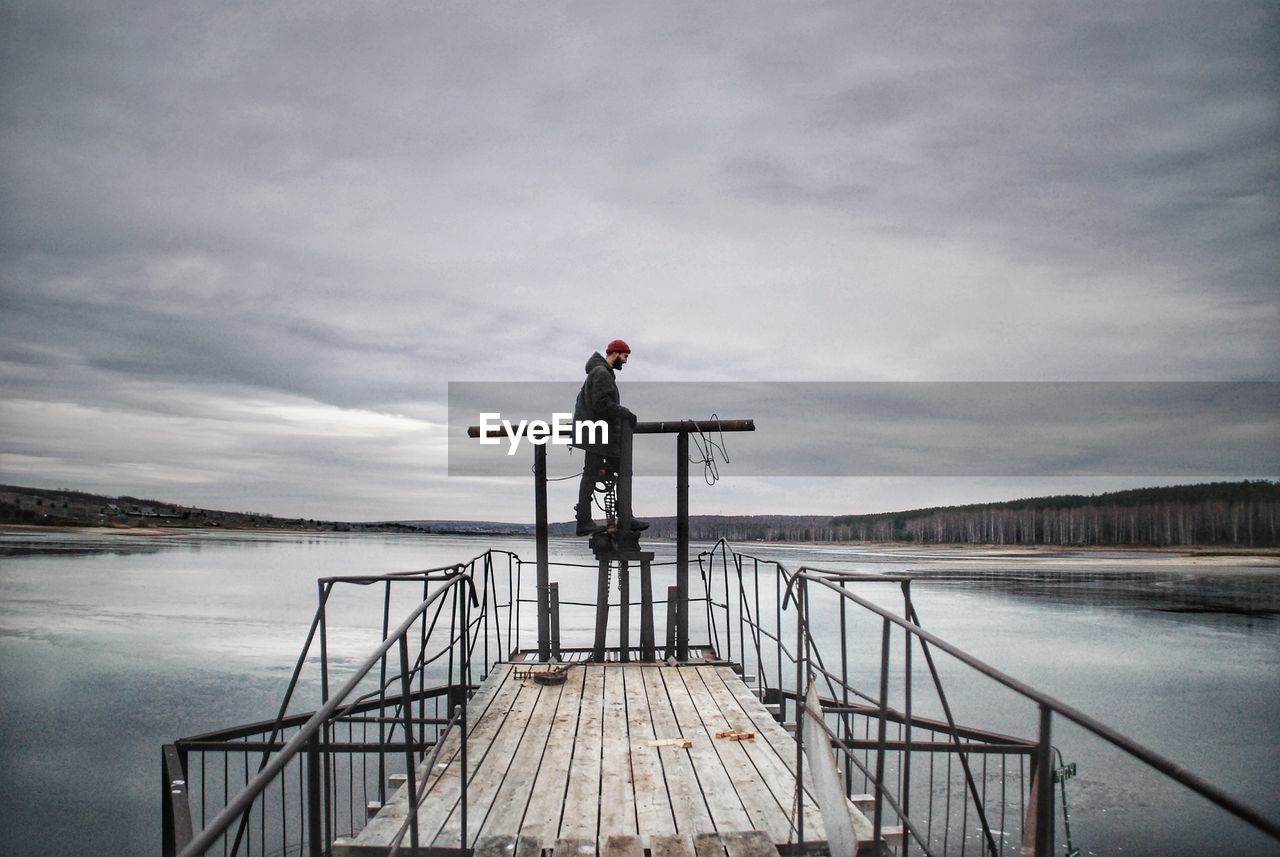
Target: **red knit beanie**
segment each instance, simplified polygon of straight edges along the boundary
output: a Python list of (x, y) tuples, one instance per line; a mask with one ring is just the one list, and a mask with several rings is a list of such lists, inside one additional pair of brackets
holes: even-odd
[(620, 339), (615, 339), (606, 346), (605, 354), (619, 352), (629, 354), (631, 353), (631, 349), (626, 342)]

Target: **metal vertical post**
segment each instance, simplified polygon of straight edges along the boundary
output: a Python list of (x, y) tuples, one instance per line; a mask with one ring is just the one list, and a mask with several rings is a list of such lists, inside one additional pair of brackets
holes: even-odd
[(179, 752), (175, 745), (169, 744), (162, 747), (162, 852), (165, 857), (173, 857), (190, 843), (193, 837), (189, 800), (187, 751)]
[(620, 604), (619, 629), (619, 657), (622, 662), (629, 662), (630, 632), (630, 594), (629, 561), (622, 558), (619, 562), (619, 582)]
[(1039, 708), (1040, 713), (1039, 736), (1036, 751), (1036, 776), (1038, 780), (1035, 851), (1036, 857), (1050, 857), (1054, 847), (1054, 829), (1053, 806), (1054, 801), (1051, 735), (1051, 710), (1042, 703)]
[(322, 823), (319, 737), (314, 733), (307, 741), (306, 757), (307, 793), (307, 824), (308, 854), (312, 857), (321, 857), (323, 849), (321, 827)]
[[(461, 795), (460, 799), (461, 847), (465, 852), (467, 848), (468, 828), (468, 745), (466, 685), (464, 683), (464, 692), (458, 715), (460, 729)], [(459, 604), (460, 624), (463, 629), (468, 627), (469, 613), (466, 592), (460, 589), (459, 594)], [(470, 675), (469, 649), (464, 640), (459, 652), (459, 666), (460, 674)], [(416, 830), (416, 811), (414, 815)]]
[[(327, 644), (327, 590), (332, 583), (319, 582), (321, 655), (322, 665), (322, 705), (329, 700), (329, 686)], [(331, 831), (330, 827), (331, 811), (330, 793), (331, 789), (330, 757), (326, 757), (324, 775), (324, 815), (324, 833), (326, 842), (330, 839)], [(327, 721), (323, 726), (325, 744), (331, 743), (331, 726)]]
[(605, 648), (609, 599), (609, 575), (610, 561), (602, 558), (599, 563), (597, 592), (596, 621), (593, 655), (594, 660), (601, 663), (605, 661)]
[[(387, 655), (384, 654), (380, 659), (379, 704), (379, 715), (378, 786), (379, 801), (385, 804), (387, 798), (386, 791), (387, 787), (386, 754), (385, 746), (387, 741), (385, 717), (387, 704), (386, 699), (387, 677)], [(381, 633), (384, 641), (389, 633), (389, 621), (391, 594), (391, 581), (387, 580), (384, 585), (383, 610)]]
[(632, 508), (633, 441), (632, 434), (632, 426), (626, 418), (621, 420), (619, 465), (617, 483), (618, 529), (623, 532), (631, 532)]
[(888, 698), (888, 677), (890, 652), (889, 648), (890, 638), (890, 622), (886, 617), (883, 621), (882, 634), (881, 661), (877, 742), (876, 763), (876, 778), (874, 798), (874, 806), (875, 818), (873, 828), (873, 842), (877, 843), (881, 841), (883, 825), (885, 751), (887, 720), (889, 711)]
[(534, 468), (536, 525), (537, 599), (538, 629), (538, 656), (540, 661), (547, 662), (550, 658), (550, 612), (548, 586), (549, 582), (547, 473), (546, 444), (534, 445)]
[[(848, 636), (846, 599), (842, 596), (839, 600), (839, 638), (841, 642), (841, 702), (845, 709), (840, 718), (842, 736), (847, 742), (853, 738), (853, 717), (847, 710), (849, 706)], [(853, 770), (852, 759), (853, 751), (851, 747), (843, 754), (844, 758), (843, 772), (846, 797), (852, 793)], [(839, 584), (842, 591), (846, 589), (846, 580), (840, 579)]]
[(689, 567), (688, 563), (689, 539), (689, 433), (683, 426), (677, 437), (677, 492), (676, 505), (677, 527), (677, 552), (676, 659), (681, 662), (688, 660), (688, 606), (689, 590), (688, 585)]
[(558, 583), (549, 583), (549, 598), (551, 609), (551, 655), (557, 660), (561, 659), (559, 608), (559, 596)]
[[(904, 718), (905, 724), (904, 745), (904, 756), (902, 766), (902, 791), (900, 802), (904, 819), (910, 817), (911, 752), (912, 726), (912, 633), (904, 632)], [(904, 617), (910, 622), (911, 609), (910, 580), (905, 580), (901, 583), (904, 595)], [(907, 854), (911, 838), (904, 836), (902, 842), (902, 857)]]
[(418, 833), (417, 788), (416, 767), (412, 739), (412, 711), (408, 702), (411, 692), (407, 636), (402, 634), (399, 640), (399, 651), (401, 663), (401, 679), (403, 730), (405, 745), (406, 782), (408, 790), (408, 800), (407, 809), (410, 815), (410, 827), (411, 847), (416, 850), (419, 845)]
[(671, 658), (675, 656), (677, 613), (678, 588), (670, 585), (667, 589), (666, 622), (666, 643), (664, 657)]
[(653, 661), (655, 657), (655, 647), (652, 587), (651, 561), (647, 559), (640, 559), (641, 579), (640, 583), (641, 621), (640, 637), (641, 647), (641, 659), (645, 661)]
[[(801, 578), (795, 589), (797, 630), (796, 639), (796, 689), (795, 712), (796, 734), (796, 776), (795, 780), (797, 815), (797, 841), (802, 847), (804, 840), (804, 797), (803, 792), (805, 709), (807, 705), (806, 635), (805, 630), (806, 582)], [(815, 712), (815, 717), (821, 716), (821, 712)]]

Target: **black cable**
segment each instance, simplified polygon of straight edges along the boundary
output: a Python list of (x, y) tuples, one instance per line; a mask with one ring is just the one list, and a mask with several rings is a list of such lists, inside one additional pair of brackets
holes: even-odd
[(710, 439), (705, 432), (700, 429), (690, 435), (698, 451), (698, 457), (690, 456), (690, 462), (701, 462), (704, 466), (704, 479), (709, 486), (713, 486), (719, 479), (718, 466), (716, 460), (717, 453), (726, 465), (730, 461), (727, 452), (720, 420), (717, 413), (713, 413), (710, 418), (716, 421), (719, 438), (718, 443)]

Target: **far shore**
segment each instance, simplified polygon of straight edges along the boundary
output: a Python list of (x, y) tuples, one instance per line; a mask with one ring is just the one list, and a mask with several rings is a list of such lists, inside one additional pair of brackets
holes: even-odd
[[(1014, 545), (949, 543), (945, 544), (900, 542), (812, 542), (778, 541), (766, 543), (802, 547), (854, 547), (862, 549), (911, 550), (925, 553), (939, 552), (938, 560), (950, 559), (942, 552), (964, 550), (969, 558), (978, 558), (1003, 564), (1035, 559), (1053, 559), (1060, 562), (1084, 565), (1108, 563), (1106, 556), (1088, 556), (1120, 552), (1146, 555), (1125, 561), (1139, 564), (1162, 565), (1176, 560), (1181, 565), (1236, 567), (1280, 567), (1280, 547), (1257, 547), (1210, 545), (1170, 546)], [(350, 535), (350, 533), (328, 530), (277, 528), (146, 527), (128, 526), (84, 526), (0, 524), (0, 535), (61, 533), (66, 534), (130, 536), (148, 538), (210, 534), (249, 535), (279, 534), (286, 535)], [(750, 553), (753, 546), (760, 542), (731, 543), (741, 553)], [(504, 536), (457, 534), (470, 538), (512, 538)], [(1069, 558), (1059, 556), (1065, 551), (1085, 555)], [(657, 539), (666, 543), (671, 539)]]

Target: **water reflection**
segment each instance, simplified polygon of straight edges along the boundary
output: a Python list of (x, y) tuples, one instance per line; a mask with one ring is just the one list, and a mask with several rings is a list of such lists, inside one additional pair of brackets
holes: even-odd
[(1058, 567), (1044, 569), (1018, 568), (914, 569), (911, 573), (914, 580), (981, 591), (992, 590), (1011, 595), (1040, 599), (1066, 604), (1090, 605), (1191, 614), (1231, 614), (1256, 617), (1273, 617), (1280, 614), (1280, 575), (1266, 571), (1238, 569), (1222, 569), (1207, 573), (1144, 571), (1131, 571), (1120, 568), (1079, 570)]

